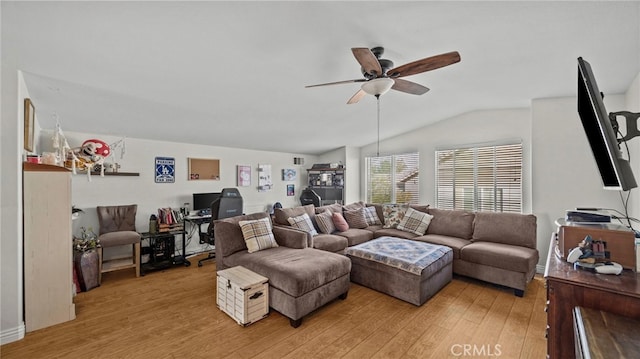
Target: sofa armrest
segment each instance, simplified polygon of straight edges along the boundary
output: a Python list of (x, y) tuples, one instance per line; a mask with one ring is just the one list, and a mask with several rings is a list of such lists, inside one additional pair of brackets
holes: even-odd
[(303, 249), (309, 247), (308, 244), (310, 234), (306, 232), (296, 229), (292, 228), (288, 228), (284, 226), (274, 226), (272, 230), (275, 238), (278, 245), (296, 249)]

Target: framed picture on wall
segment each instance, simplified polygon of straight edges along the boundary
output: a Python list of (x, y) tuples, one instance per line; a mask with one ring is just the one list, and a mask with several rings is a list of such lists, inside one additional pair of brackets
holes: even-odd
[(295, 188), (294, 184), (288, 184), (287, 187), (287, 196), (294, 196), (295, 194)]
[(175, 158), (167, 157), (155, 157), (155, 183), (175, 183)]
[(282, 172), (282, 176), (284, 181), (293, 181), (297, 178), (296, 177), (297, 174), (295, 169), (283, 169)]
[(35, 115), (35, 108), (32, 101), (28, 98), (24, 98), (24, 149), (30, 152), (34, 152), (34, 137)]
[(242, 165), (238, 165), (237, 168), (237, 186), (241, 187), (250, 186), (251, 182), (251, 166)]
[(220, 163), (218, 159), (210, 159), (192, 158), (188, 158), (189, 172), (188, 180), (220, 180)]

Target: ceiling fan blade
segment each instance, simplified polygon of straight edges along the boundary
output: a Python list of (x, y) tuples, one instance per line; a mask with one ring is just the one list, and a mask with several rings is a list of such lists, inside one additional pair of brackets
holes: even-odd
[(413, 82), (402, 79), (394, 79), (395, 83), (391, 88), (395, 90), (411, 94), (417, 95), (421, 95), (429, 91), (429, 88)]
[(365, 82), (368, 80), (364, 79), (356, 79), (352, 80), (348, 80), (335, 82), (325, 83), (313, 85), (308, 85), (304, 87), (306, 88), (317, 87), (322, 86), (333, 85), (350, 83), (361, 82)]
[(387, 71), (387, 75), (392, 78), (403, 77), (412, 75), (436, 69), (456, 63), (460, 61), (460, 54), (456, 51), (446, 53), (418, 60), (395, 68)]
[(352, 48), (352, 52), (356, 59), (365, 70), (368, 73), (376, 76), (377, 77), (382, 75), (382, 69), (378, 60), (371, 50), (367, 48)]
[(359, 102), (366, 94), (366, 92), (361, 89), (353, 95), (349, 100), (347, 103), (347, 104), (351, 104)]

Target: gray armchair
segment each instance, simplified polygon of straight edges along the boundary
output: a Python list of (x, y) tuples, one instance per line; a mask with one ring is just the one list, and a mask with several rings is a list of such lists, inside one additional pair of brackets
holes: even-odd
[[(99, 277), (98, 282), (101, 283), (102, 273), (117, 270), (131, 268), (135, 268), (136, 277), (140, 277), (140, 244), (141, 238), (140, 234), (136, 232), (135, 220), (137, 209), (137, 205), (122, 205), (120, 206), (98, 206), (97, 211), (100, 227), (98, 240), (99, 239), (101, 245), (98, 249), (99, 259)], [(112, 247), (130, 245), (132, 246), (132, 261), (125, 259), (120, 259), (108, 261), (103, 261), (103, 249)]]

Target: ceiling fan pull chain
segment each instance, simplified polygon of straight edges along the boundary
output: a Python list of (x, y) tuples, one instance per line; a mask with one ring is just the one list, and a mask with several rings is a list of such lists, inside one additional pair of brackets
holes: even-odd
[(381, 156), (380, 155), (379, 149), (380, 147), (380, 95), (378, 94), (379, 95), (375, 95), (377, 102), (377, 157)]

